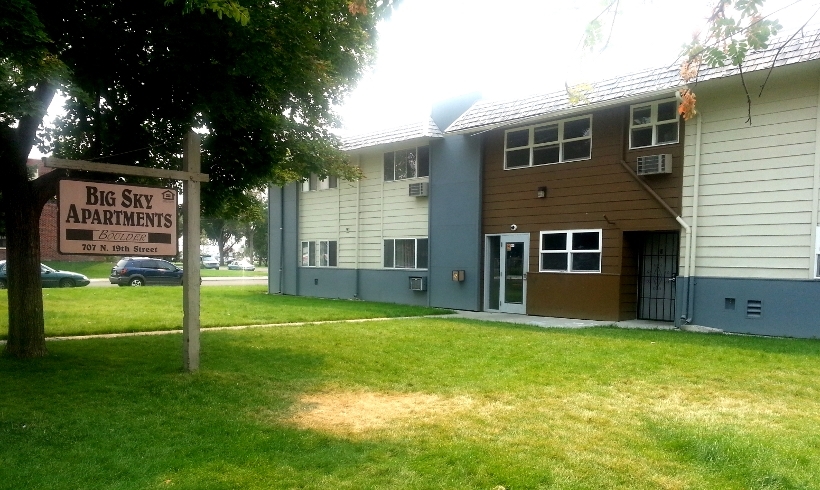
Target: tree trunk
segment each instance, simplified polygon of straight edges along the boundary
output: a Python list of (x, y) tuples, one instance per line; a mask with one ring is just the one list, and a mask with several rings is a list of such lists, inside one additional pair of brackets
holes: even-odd
[(40, 276), (40, 252), (39, 219), (42, 206), (38, 206), (30, 181), (25, 181), (17, 185), (6, 185), (3, 191), (6, 213), (7, 241), (8, 314), (9, 324), (8, 341), (3, 354), (19, 358), (33, 358), (46, 356), (47, 352), (45, 343), (42, 290)]
[(247, 224), (247, 235), (248, 245), (247, 247), (248, 251), (248, 255), (250, 259), (250, 263), (254, 265), (254, 241), (253, 243), (254, 228), (251, 224)]

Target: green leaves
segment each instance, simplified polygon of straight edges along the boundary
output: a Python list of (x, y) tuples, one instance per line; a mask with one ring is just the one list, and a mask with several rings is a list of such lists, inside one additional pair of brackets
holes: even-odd
[[(233, 0), (185, 0), (185, 4), (183, 10), (184, 13), (189, 13), (195, 9), (199, 9), (200, 13), (205, 13), (206, 9), (216, 13), (218, 18), (222, 19), (223, 15), (239, 23), (243, 26), (247, 25), (250, 20), (249, 10)], [(165, 7), (173, 4), (176, 0), (165, 0)]]

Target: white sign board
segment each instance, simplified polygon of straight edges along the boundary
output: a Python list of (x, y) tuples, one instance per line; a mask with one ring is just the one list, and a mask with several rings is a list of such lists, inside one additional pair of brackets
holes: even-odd
[(58, 197), (59, 219), (59, 252), (63, 254), (107, 255), (175, 256), (177, 252), (177, 192), (171, 189), (103, 183), (64, 180), (60, 182)]

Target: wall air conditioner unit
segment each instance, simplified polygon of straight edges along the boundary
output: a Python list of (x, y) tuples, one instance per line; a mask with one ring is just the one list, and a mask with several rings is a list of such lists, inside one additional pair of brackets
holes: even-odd
[(427, 291), (426, 282), (426, 277), (409, 277), (409, 289), (413, 291)]
[(428, 183), (424, 182), (414, 183), (409, 184), (409, 196), (414, 197), (427, 197), (429, 192), (428, 187)]
[(637, 158), (637, 175), (647, 175), (668, 174), (672, 173), (672, 154), (659, 154), (657, 155), (652, 155), (642, 156)]

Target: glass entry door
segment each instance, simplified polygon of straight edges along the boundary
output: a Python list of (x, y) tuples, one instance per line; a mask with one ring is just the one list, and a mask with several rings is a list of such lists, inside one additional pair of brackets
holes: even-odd
[(526, 283), (529, 264), (529, 234), (506, 234), (504, 235), (487, 235), (486, 240), (485, 287), (485, 309), (503, 312), (526, 314)]

